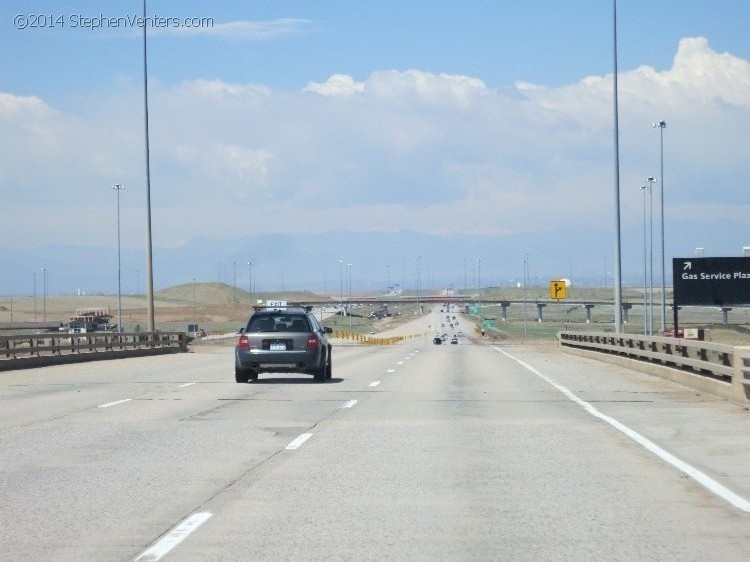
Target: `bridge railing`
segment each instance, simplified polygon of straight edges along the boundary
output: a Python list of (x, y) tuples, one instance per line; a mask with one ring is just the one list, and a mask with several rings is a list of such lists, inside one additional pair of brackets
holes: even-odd
[(60, 333), (48, 333), (28, 335), (0, 336), (0, 361), (26, 358), (71, 355), (106, 352), (168, 348), (187, 352), (187, 339), (184, 332), (158, 332), (150, 333), (138, 332), (128, 333), (106, 332), (92, 332), (80, 334)]
[(602, 358), (617, 358), (640, 361), (644, 365), (672, 368), (668, 370), (662, 369), (646, 370), (652, 373), (725, 398), (745, 402), (750, 401), (750, 347), (739, 347), (723, 344), (669, 337), (647, 336), (636, 334), (589, 332), (561, 331), (557, 335), (561, 347), (599, 353)]

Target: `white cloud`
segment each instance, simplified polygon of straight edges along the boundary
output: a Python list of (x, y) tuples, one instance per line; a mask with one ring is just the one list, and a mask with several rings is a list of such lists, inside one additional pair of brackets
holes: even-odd
[[(164, 243), (176, 244), (202, 233), (184, 229), (186, 220), (215, 237), (235, 235), (242, 218), (252, 214), (254, 232), (278, 231), (280, 224), (318, 229), (392, 230), (406, 228), (437, 233), (514, 233), (574, 225), (609, 225), (612, 213), (612, 76), (594, 76), (557, 88), (519, 82), (513, 88), (492, 90), (478, 77), (412, 71), (381, 70), (359, 82), (346, 74), (334, 74), (321, 83), (311, 81), (302, 91), (275, 91), (262, 84), (232, 84), (217, 80), (193, 80), (169, 89), (151, 81), (151, 148), (154, 216), (160, 218), (158, 233)], [(646, 176), (658, 173), (658, 133), (650, 127), (653, 120), (666, 119), (665, 146), (668, 213), (692, 213), (710, 200), (713, 217), (748, 206), (746, 132), (750, 126), (750, 62), (735, 56), (715, 53), (703, 38), (681, 40), (672, 68), (658, 72), (647, 66), (621, 72), (620, 113), (623, 220), (626, 225), (640, 222), (640, 186)], [(13, 194), (13, 204), (0, 208), (3, 236), (20, 226), (25, 212), (53, 219), (49, 226), (37, 225), (28, 243), (53, 240), (61, 225), (76, 226), (76, 209), (84, 205), (109, 209), (112, 195), (101, 190), (117, 181), (137, 190), (143, 179), (142, 98), (137, 88), (122, 88), (114, 98), (92, 92), (75, 113), (63, 112), (34, 97), (0, 92), (0, 147), (8, 164), (0, 170), (0, 191)]]
[(350, 76), (342, 74), (334, 74), (324, 83), (309, 82), (303, 91), (316, 93), (327, 96), (342, 95), (351, 95), (364, 92), (365, 88), (364, 83), (358, 83)]
[(193, 36), (197, 35), (217, 37), (237, 41), (249, 40), (253, 41), (268, 40), (303, 33), (310, 24), (309, 20), (285, 18), (267, 21), (258, 21), (242, 20), (229, 22), (217, 23), (211, 19), (200, 23), (197, 18), (191, 27), (169, 25), (158, 29), (150, 30), (151, 33), (166, 35), (178, 35)]

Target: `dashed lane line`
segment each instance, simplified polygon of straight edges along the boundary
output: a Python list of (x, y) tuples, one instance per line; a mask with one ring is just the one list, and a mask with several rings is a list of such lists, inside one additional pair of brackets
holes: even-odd
[(131, 397), (126, 399), (119, 400), (117, 401), (111, 402), (97, 406), (99, 408), (106, 408), (132, 401)]
[(287, 445), (285, 449), (288, 450), (296, 450), (314, 434), (309, 433), (305, 433), (300, 435)]
[(134, 562), (155, 562), (159, 560), (167, 554), (196, 530), (213, 515), (209, 512), (201, 512), (194, 514), (187, 518), (148, 549), (136, 558)]

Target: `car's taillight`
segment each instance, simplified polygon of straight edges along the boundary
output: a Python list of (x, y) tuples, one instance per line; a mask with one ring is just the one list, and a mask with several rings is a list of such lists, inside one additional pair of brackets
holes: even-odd
[(249, 340), (247, 336), (248, 335), (241, 335), (238, 342), (237, 347), (240, 348), (249, 348)]
[(319, 339), (317, 335), (313, 333), (308, 335), (307, 346), (307, 350), (313, 349), (317, 349), (319, 346)]

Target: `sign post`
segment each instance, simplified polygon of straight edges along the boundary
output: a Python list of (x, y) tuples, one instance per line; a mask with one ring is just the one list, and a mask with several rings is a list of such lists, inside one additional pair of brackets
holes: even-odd
[(680, 305), (709, 306), (723, 307), (750, 304), (750, 257), (715, 257), (713, 258), (673, 258), (674, 312), (674, 336), (678, 335), (678, 310)]

